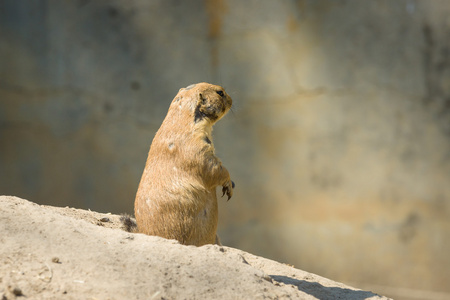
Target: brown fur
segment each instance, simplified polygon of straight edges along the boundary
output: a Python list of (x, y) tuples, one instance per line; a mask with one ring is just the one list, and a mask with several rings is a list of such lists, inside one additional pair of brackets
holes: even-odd
[(220, 243), (216, 234), (218, 218), (218, 209), (216, 193), (216, 186), (223, 186), (222, 191), (228, 195), (228, 199), (232, 196), (234, 187), (227, 170), (216, 156), (211, 134), (213, 125), (228, 112), (232, 104), (232, 100), (222, 87), (206, 83), (199, 83), (180, 90), (172, 102), (165, 119), (155, 136), (151, 145), (146, 164), (138, 189), (135, 202), (135, 215), (139, 232), (177, 240), (182, 244), (199, 246), (206, 244)]

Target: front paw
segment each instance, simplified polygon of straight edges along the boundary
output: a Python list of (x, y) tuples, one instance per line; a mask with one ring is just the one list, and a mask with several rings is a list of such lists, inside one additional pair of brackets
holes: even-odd
[(225, 194), (226, 193), (228, 197), (228, 199), (227, 201), (232, 197), (233, 193), (233, 189), (235, 186), (234, 182), (230, 180), (228, 182), (224, 184), (222, 190), (223, 193), (222, 198)]

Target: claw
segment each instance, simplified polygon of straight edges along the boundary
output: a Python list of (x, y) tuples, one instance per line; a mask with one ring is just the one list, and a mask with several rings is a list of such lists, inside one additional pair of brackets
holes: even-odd
[(226, 194), (224, 193), (226, 193), (228, 197), (227, 201), (229, 201), (231, 197), (232, 192), (235, 185), (233, 181), (231, 181), (231, 184), (229, 183), (224, 186), (223, 185), (222, 192), (223, 192), (222, 197)]

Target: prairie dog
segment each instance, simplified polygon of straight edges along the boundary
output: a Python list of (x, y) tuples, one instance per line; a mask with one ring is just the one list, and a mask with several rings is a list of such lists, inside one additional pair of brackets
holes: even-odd
[(223, 196), (226, 192), (228, 199), (232, 198), (234, 185), (227, 170), (216, 155), (212, 137), (212, 126), (228, 112), (232, 105), (232, 100), (222, 87), (206, 83), (197, 83), (181, 89), (171, 103), (167, 115), (152, 142), (143, 174), (138, 189), (135, 201), (135, 214), (138, 232), (177, 240), (182, 244), (200, 246), (206, 244), (220, 243), (216, 235), (218, 219), (218, 208), (216, 192), (216, 186), (222, 186)]

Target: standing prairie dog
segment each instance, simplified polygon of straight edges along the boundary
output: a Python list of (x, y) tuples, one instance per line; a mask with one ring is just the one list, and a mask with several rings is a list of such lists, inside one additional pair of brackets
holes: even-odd
[(216, 186), (222, 186), (223, 195), (227, 194), (229, 200), (232, 196), (234, 185), (227, 170), (216, 155), (212, 139), (212, 126), (228, 112), (232, 105), (232, 100), (222, 87), (206, 83), (197, 83), (181, 89), (173, 100), (168, 111), (167, 115), (152, 142), (143, 174), (138, 189), (135, 201), (135, 214), (138, 232), (177, 240), (182, 244), (200, 246), (206, 244), (220, 243), (216, 234), (218, 219), (218, 207), (216, 193)]

